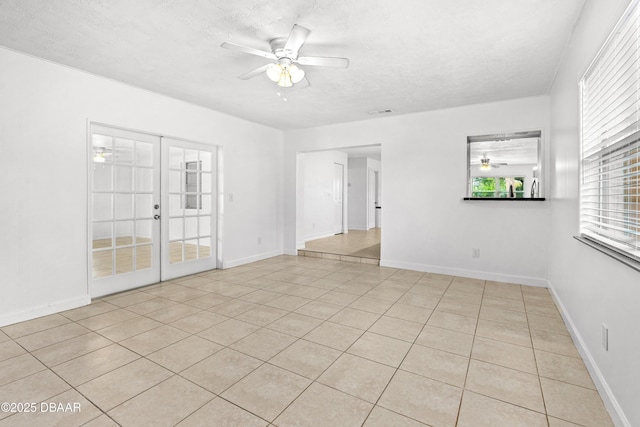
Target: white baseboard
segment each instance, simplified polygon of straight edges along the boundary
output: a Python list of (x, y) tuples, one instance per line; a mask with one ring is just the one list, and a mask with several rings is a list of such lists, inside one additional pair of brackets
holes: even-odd
[(279, 250), (274, 250), (272, 251), (266, 252), (248, 257), (234, 260), (227, 261), (223, 261), (222, 269), (225, 269), (235, 267), (246, 264), (259, 261), (281, 255), (284, 253)]
[(361, 226), (349, 225), (348, 228), (350, 230), (365, 231), (369, 231), (367, 230), (371, 229), (365, 226)]
[(565, 306), (555, 290), (552, 283), (548, 281), (548, 287), (552, 297), (558, 307), (571, 336), (581, 356), (608, 411), (615, 425), (622, 427), (632, 427), (598, 366), (575, 325)]
[(314, 240), (327, 237), (332, 237), (336, 235), (336, 233), (334, 232), (322, 232), (324, 233), (320, 233), (309, 235), (304, 237), (304, 241), (306, 242), (312, 240)]
[(422, 264), (384, 259), (380, 259), (380, 266), (396, 268), (456, 276), (510, 283), (532, 286), (543, 287), (548, 287), (546, 279), (533, 277), (494, 273), (484, 271), (470, 270), (455, 268)]
[(36, 306), (0, 315), (0, 327), (1, 327), (29, 320), (48, 315), (84, 306), (90, 304), (92, 299), (87, 295), (83, 295), (83, 296), (70, 299)]

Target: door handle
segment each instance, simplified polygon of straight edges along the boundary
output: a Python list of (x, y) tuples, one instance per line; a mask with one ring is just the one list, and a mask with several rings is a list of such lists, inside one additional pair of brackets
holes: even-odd
[(160, 219), (160, 215), (156, 214), (156, 216), (155, 214), (153, 218), (156, 220), (159, 220)]

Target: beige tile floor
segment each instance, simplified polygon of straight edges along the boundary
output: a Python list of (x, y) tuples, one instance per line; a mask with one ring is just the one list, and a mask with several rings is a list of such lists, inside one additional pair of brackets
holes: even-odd
[(351, 258), (360, 258), (366, 260), (380, 260), (381, 238), (381, 228), (374, 228), (368, 231), (358, 230), (351, 230), (347, 233), (305, 242), (305, 248), (301, 251), (303, 256), (318, 256), (327, 259), (340, 259), (334, 255), (342, 256), (343, 260), (356, 261)]
[(494, 426), (611, 426), (611, 421), (584, 365), (546, 289), (304, 257), (282, 256), (236, 268), (207, 272), (99, 299), (88, 306), (0, 328), (0, 402), (79, 404), (81, 412), (0, 413), (0, 426), (174, 426)]

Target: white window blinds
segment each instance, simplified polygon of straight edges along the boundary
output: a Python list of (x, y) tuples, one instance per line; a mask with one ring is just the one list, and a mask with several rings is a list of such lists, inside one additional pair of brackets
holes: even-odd
[(639, 47), (640, 39), (639, 26), (640, 10), (638, 0), (634, 0), (607, 40), (581, 81), (581, 123), (582, 159), (580, 201), (580, 230), (582, 237), (592, 240), (635, 260), (640, 262), (640, 138)]

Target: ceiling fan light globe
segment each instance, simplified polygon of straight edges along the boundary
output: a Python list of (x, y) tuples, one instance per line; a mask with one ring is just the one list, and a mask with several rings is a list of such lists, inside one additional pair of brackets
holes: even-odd
[(280, 79), (277, 83), (278, 86), (287, 88), (293, 86), (291, 76), (288, 72), (284, 71), (281, 75)]
[(281, 78), (281, 76), (283, 69), (279, 64), (269, 64), (268, 69), (267, 67), (266, 73), (269, 79), (277, 83)]
[(305, 72), (301, 69), (295, 65), (291, 65), (289, 68), (289, 72), (291, 76), (291, 80), (293, 84), (296, 84), (303, 80), (305, 76)]

